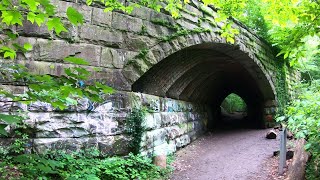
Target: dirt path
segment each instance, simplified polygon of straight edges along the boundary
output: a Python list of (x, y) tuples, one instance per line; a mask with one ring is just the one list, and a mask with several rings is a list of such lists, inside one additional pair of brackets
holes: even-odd
[(208, 134), (193, 143), (187, 147), (181, 150), (177, 154), (177, 158), (174, 164), (176, 170), (170, 179), (175, 180), (184, 180), (188, 179), (193, 180), (267, 180), (272, 179), (269, 174), (268, 162), (272, 156), (274, 151), (278, 149), (279, 145), (279, 140), (269, 140), (264, 137), (268, 129), (260, 130), (256, 130), (246, 129), (244, 130), (233, 130), (217, 132)]

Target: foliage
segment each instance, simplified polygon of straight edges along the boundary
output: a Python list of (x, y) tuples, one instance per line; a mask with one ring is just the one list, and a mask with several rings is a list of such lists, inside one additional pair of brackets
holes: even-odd
[[(3, 101), (8, 102), (19, 102), (27, 104), (38, 101), (50, 103), (56, 110), (64, 110), (71, 106), (77, 105), (78, 100), (82, 98), (88, 98), (92, 101), (99, 102), (103, 101), (100, 95), (112, 93), (113, 89), (98, 82), (89, 84), (88, 81), (91, 74), (84, 65), (90, 65), (86, 60), (72, 56), (64, 58), (65, 63), (73, 63), (73, 65), (64, 69), (64, 75), (58, 77), (53, 75), (32, 73), (29, 69), (24, 66), (22, 62), (16, 64), (8, 59), (15, 59), (19, 53), (22, 54), (33, 49), (31, 43), (17, 44), (18, 33), (14, 31), (14, 26), (22, 26), (27, 21), (33, 24), (35, 23), (39, 26), (46, 26), (49, 31), (53, 31), (58, 35), (62, 32), (67, 31), (61, 18), (55, 16), (55, 7), (47, 0), (20, 0), (16, 1), (8, 0), (0, 1), (0, 13), (1, 15), (0, 30), (1, 37), (0, 42), (0, 56), (5, 59), (0, 61), (1, 84), (24, 86), (29, 89), (25, 94), (17, 95), (0, 87), (0, 95)], [(27, 118), (10, 112), (10, 114), (0, 114), (0, 134), (6, 135), (5, 128), (18, 123)], [(71, 23), (76, 26), (83, 23), (83, 15), (71, 6), (67, 8), (66, 16)]]
[(144, 126), (145, 117), (146, 113), (146, 109), (143, 108), (141, 109), (134, 108), (131, 113), (127, 116), (125, 126), (125, 132), (132, 138), (130, 142), (129, 147), (131, 148), (131, 152), (136, 155), (140, 153), (141, 145), (142, 138), (143, 134), (146, 130)]
[(246, 104), (242, 98), (237, 95), (233, 93), (229, 95), (224, 99), (224, 100), (221, 105), (227, 112), (232, 113), (238, 111), (246, 111)]
[(152, 164), (152, 159), (138, 155), (134, 155), (131, 153), (125, 157), (103, 157), (98, 150), (94, 148), (89, 148), (89, 149), (76, 152), (67, 152), (59, 150), (48, 152), (44, 154), (24, 154), (13, 156), (6, 154), (1, 154), (3, 158), (0, 164), (0, 179), (11, 177), (18, 179), (52, 179), (56, 180), (63, 179), (108, 179), (112, 180), (121, 179), (127, 180), (132, 179), (160, 179), (172, 171), (172, 168), (162, 169)]
[[(303, 138), (307, 139), (306, 149), (312, 153), (312, 162), (308, 166), (308, 176), (312, 177), (313, 176), (317, 176), (319, 179), (320, 157), (320, 136), (319, 132), (320, 128), (320, 118), (319, 120), (320, 112), (320, 80), (315, 80), (310, 83), (305, 83), (297, 85), (296, 89), (297, 89), (299, 95), (298, 99), (293, 100), (290, 104), (285, 110), (285, 113), (288, 118), (287, 125), (290, 130), (294, 133), (297, 138)], [(277, 119), (280, 120), (284, 120), (286, 116), (282, 116)]]

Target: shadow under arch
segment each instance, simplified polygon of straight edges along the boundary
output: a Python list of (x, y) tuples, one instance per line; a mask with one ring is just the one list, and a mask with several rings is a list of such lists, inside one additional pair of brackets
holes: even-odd
[(219, 108), (223, 100), (232, 92), (237, 94), (244, 99), (248, 107), (248, 115), (250, 124), (255, 127), (264, 127), (264, 117), (263, 119), (264, 106), (266, 101), (275, 99), (274, 85), (269, 76), (261, 65), (257, 59), (252, 59), (249, 54), (240, 50), (237, 46), (221, 43), (202, 43), (204, 44), (195, 45), (178, 51), (168, 56), (154, 65), (132, 84), (132, 90), (138, 92), (192, 102), (202, 103), (210, 107), (211, 110), (208, 127), (210, 128), (214, 127), (217, 121)]

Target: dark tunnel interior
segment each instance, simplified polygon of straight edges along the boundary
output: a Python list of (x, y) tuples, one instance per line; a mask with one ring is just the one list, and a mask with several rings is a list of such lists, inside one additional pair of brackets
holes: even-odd
[(247, 105), (247, 115), (243, 120), (242, 126), (253, 128), (262, 128), (264, 125), (263, 116), (264, 102), (268, 99), (275, 97), (268, 81), (259, 67), (248, 55), (233, 46), (224, 44), (203, 44), (184, 49), (172, 54), (155, 65), (144, 74), (132, 85), (132, 91), (139, 92), (175, 99), (205, 104), (210, 107), (208, 128), (212, 129), (226, 125), (222, 120), (221, 111), (220, 107), (222, 102), (229, 94), (234, 93), (238, 95), (244, 100)]

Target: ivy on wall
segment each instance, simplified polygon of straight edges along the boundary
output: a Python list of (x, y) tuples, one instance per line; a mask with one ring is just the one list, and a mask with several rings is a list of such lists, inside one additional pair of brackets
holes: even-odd
[(277, 114), (280, 116), (284, 115), (284, 109), (289, 99), (288, 92), (288, 84), (286, 80), (287, 70), (287, 66), (285, 62), (280, 60), (276, 60), (276, 68), (277, 68), (276, 72), (278, 73), (276, 75), (275, 90), (276, 88), (278, 107)]
[(129, 144), (130, 151), (134, 154), (136, 154), (136, 155), (140, 153), (142, 137), (144, 132), (146, 131), (146, 129), (143, 124), (144, 120), (145, 122), (146, 109), (144, 108), (134, 108), (127, 117), (126, 119), (125, 126), (125, 133), (127, 133), (131, 138), (131, 140)]

